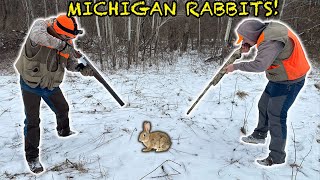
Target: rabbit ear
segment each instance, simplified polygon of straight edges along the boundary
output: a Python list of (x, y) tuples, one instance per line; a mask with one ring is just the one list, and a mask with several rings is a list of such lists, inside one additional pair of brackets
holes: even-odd
[(151, 123), (147, 121), (146, 120), (143, 124), (143, 127), (144, 131), (148, 132), (149, 133), (151, 129)]

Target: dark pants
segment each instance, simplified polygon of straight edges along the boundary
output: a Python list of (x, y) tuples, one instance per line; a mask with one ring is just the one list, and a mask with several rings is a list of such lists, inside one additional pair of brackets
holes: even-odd
[(287, 134), (287, 127), (286, 123), (287, 117), (287, 113), (289, 109), (295, 100), (297, 96), (304, 84), (305, 80), (294, 83), (290, 84), (282, 84), (273, 82), (269, 82), (264, 92), (261, 97), (258, 105), (259, 111), (259, 121), (257, 126), (254, 131), (253, 136), (257, 138), (266, 138), (268, 130), (270, 133), (271, 139), (269, 147), (270, 152), (269, 156), (272, 158), (275, 163), (281, 163), (285, 162), (286, 152), (285, 154), (285, 149)]
[(57, 130), (65, 129), (69, 129), (69, 120), (68, 115), (69, 107), (62, 93), (60, 88), (58, 87), (52, 90), (45, 88), (43, 89), (39, 87), (33, 88), (29, 87), (21, 78), (20, 82), (26, 117), (24, 122), (25, 126), (24, 127), (25, 149), (26, 156), (27, 162), (39, 156), (40, 129), (39, 125), (40, 123), (39, 113), (40, 109), (40, 102), (42, 98), (56, 115), (57, 123)]

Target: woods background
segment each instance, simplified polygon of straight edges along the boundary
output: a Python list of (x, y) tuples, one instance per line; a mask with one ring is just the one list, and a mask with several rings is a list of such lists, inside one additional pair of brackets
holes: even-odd
[[(78, 21), (81, 25), (79, 26), (87, 32), (76, 41), (77, 46), (86, 52), (90, 54), (91, 59), (95, 61), (104, 69), (128, 69), (134, 66), (141, 66), (145, 68), (156, 66), (160, 63), (172, 64), (180, 56), (184, 54), (194, 54), (199, 55), (201, 61), (212, 57), (212, 60), (222, 62), (223, 58), (231, 48), (230, 47), (236, 37), (234, 33), (234, 28), (241, 19), (246, 17), (238, 17), (230, 18), (226, 16), (218, 18), (207, 15), (200, 18), (191, 17), (187, 17), (184, 12), (184, 7), (185, 1), (178, 1), (178, 15), (174, 17), (160, 17), (157, 15), (150, 17), (139, 17), (135, 16), (121, 17), (100, 17), (94, 16), (78, 17)], [(34, 19), (51, 16), (63, 12), (67, 12), (69, 0), (0, 0), (0, 41), (1, 69), (13, 72), (12, 64), (17, 56), (21, 45), (25, 37), (28, 30)], [(307, 51), (309, 58), (315, 61), (319, 61), (320, 53), (319, 49), (320, 45), (320, 0), (284, 0), (279, 2), (278, 11), (280, 12), (278, 16), (273, 16), (268, 19), (275, 19), (283, 21), (293, 28), (300, 36)], [(263, 10), (261, 10), (258, 18), (265, 19)], [(154, 0), (146, 0), (147, 4), (151, 4)]]

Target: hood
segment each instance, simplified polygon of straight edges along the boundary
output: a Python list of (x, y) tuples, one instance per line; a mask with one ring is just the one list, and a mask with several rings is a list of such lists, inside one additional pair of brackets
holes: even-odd
[(243, 22), (238, 26), (237, 33), (241, 35), (244, 39), (246, 39), (250, 40), (254, 42), (257, 42), (258, 39), (263, 30), (266, 28), (267, 24), (262, 22), (258, 20), (247, 20)]

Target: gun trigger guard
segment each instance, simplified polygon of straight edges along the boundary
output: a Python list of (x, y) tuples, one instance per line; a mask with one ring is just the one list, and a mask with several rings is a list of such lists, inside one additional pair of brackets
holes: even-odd
[(82, 65), (87, 66), (87, 63), (84, 56), (82, 55), (78, 60), (79, 65), (80, 64), (84, 64)]
[(83, 63), (79, 63), (76, 67), (75, 69), (79, 72), (85, 68), (83, 67), (85, 67)]

